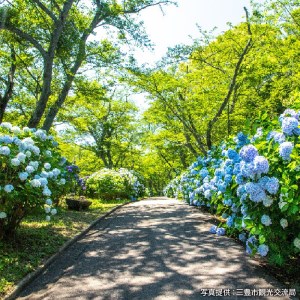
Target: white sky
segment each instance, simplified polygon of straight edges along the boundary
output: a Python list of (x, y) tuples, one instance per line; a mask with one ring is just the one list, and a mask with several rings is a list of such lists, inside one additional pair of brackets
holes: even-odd
[(177, 0), (178, 7), (170, 6), (163, 8), (165, 15), (163, 15), (159, 7), (152, 7), (148, 8), (141, 13), (141, 18), (145, 23), (146, 30), (151, 40), (156, 45), (154, 53), (137, 51), (139, 63), (152, 63), (160, 59), (166, 52), (168, 47), (178, 44), (191, 44), (191, 38), (198, 38), (198, 29), (196, 23), (203, 29), (208, 31), (216, 27), (220, 33), (228, 28), (227, 21), (235, 25), (239, 23), (245, 19), (245, 13), (243, 9), (244, 5), (250, 10), (250, 0)]
[[(166, 52), (168, 47), (174, 46), (177, 44), (191, 44), (193, 38), (197, 38), (199, 32), (196, 23), (204, 30), (211, 31), (214, 27), (218, 28), (217, 32), (220, 33), (228, 29), (227, 21), (235, 25), (245, 20), (244, 6), (250, 10), (250, 0), (177, 0), (178, 7), (170, 6), (163, 8), (165, 14), (164, 16), (159, 7), (151, 7), (144, 10), (141, 14), (141, 19), (144, 21), (146, 30), (152, 42), (156, 45), (153, 53), (140, 50), (136, 51), (136, 57), (139, 63), (146, 63), (153, 64), (161, 58)], [(134, 95), (132, 98), (141, 109), (145, 109), (147, 106), (143, 95)]]

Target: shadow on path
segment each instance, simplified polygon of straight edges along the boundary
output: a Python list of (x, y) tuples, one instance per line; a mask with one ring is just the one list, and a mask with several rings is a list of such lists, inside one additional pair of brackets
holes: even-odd
[[(201, 289), (223, 289), (228, 288), (235, 289), (284, 288), (276, 280), (264, 273), (253, 260), (246, 256), (243, 247), (228, 237), (211, 235), (209, 231), (211, 224), (207, 215), (193, 209), (178, 201), (159, 198), (132, 203), (117, 211), (107, 218), (99, 223), (80, 240), (74, 244), (66, 251), (23, 291), (19, 299), (160, 299), (198, 299), (203, 296)], [(232, 296), (224, 299), (256, 299), (256, 297)], [(285, 299), (270, 297), (257, 297), (257, 299)]]

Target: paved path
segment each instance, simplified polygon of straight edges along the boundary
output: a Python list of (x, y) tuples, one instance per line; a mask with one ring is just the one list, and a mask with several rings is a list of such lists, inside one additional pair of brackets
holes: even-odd
[[(34, 281), (27, 288), (18, 299), (126, 299), (130, 300), (137, 299), (201, 299), (201, 289), (222, 289), (229, 288), (236, 289), (283, 288), (278, 282), (266, 274), (257, 264), (246, 255), (242, 246), (226, 236), (217, 236), (209, 233), (210, 225), (209, 216), (179, 201), (163, 198), (156, 198), (129, 204), (118, 210), (104, 220), (100, 222), (81, 239), (69, 248)], [(283, 299), (285, 298), (232, 296), (223, 299)]]

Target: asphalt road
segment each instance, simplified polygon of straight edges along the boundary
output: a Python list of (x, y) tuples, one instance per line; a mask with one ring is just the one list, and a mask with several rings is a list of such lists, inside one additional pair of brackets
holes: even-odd
[[(78, 241), (65, 251), (37, 278), (22, 292), (18, 299), (126, 299), (130, 300), (135, 299), (182, 299), (217, 298), (232, 299), (290, 299), (286, 297), (253, 296), (265, 291), (269, 293), (279, 293), (284, 287), (260, 267), (257, 261), (250, 259), (242, 246), (226, 236), (210, 235), (209, 230), (212, 224), (209, 215), (176, 200), (164, 198), (152, 198), (124, 206), (105, 219), (100, 222)], [(248, 293), (255, 294), (248, 297)]]

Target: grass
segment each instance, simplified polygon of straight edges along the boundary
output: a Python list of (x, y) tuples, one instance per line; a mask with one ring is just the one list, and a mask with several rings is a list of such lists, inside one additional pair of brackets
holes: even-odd
[(7, 242), (0, 241), (0, 299), (10, 292), (20, 280), (27, 274), (33, 271), (47, 259), (52, 255), (57, 252), (60, 247), (66, 242), (86, 228), (89, 224), (114, 207), (118, 205), (126, 202), (126, 200), (116, 200), (106, 201), (94, 199), (90, 199), (92, 203), (88, 210), (77, 212), (68, 210), (64, 200), (58, 208), (58, 214), (52, 218), (50, 222), (45, 221), (45, 213), (37, 213), (29, 216), (24, 219), (13, 241)]

